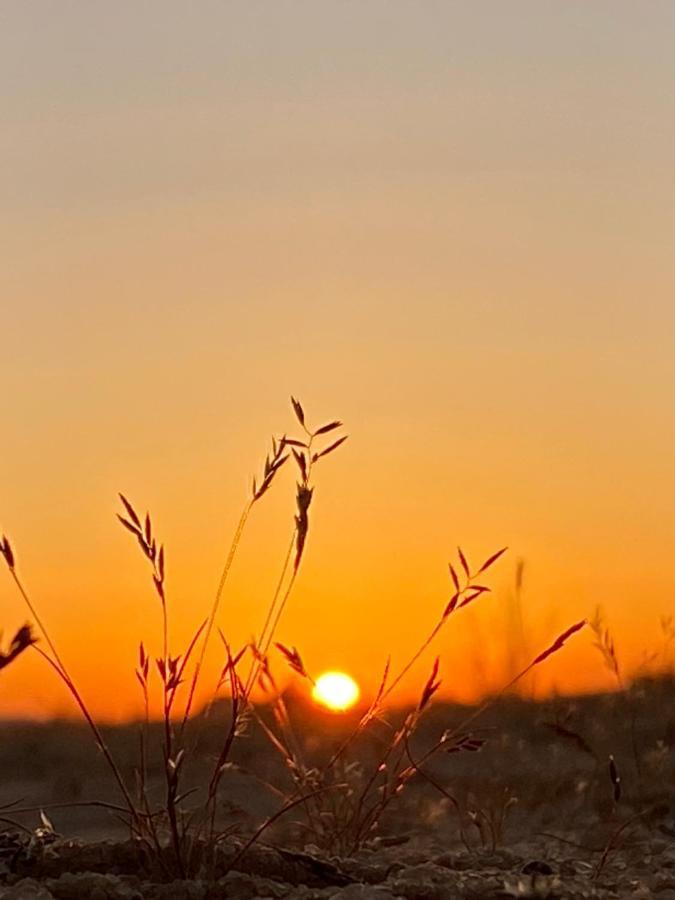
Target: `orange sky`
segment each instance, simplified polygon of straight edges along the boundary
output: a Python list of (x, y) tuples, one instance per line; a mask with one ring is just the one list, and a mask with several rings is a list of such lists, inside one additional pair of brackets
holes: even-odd
[[(10, 536), (26, 581), (94, 710), (121, 719), (139, 709), (133, 673), (137, 643), (158, 636), (158, 608), (142, 559), (114, 519), (118, 489), (152, 512), (168, 554), (168, 592), (179, 646), (205, 614), (250, 480), (264, 458), (269, 435), (294, 428), (288, 395), (300, 396), (313, 423), (341, 417), (352, 437), (319, 471), (306, 561), (278, 637), (300, 648), (312, 670), (343, 668), (372, 688), (389, 652), (401, 664), (428, 631), (448, 597), (447, 563), (459, 542), (476, 561), (506, 543), (512, 549), (491, 576), (496, 593), (453, 621), (438, 644), (445, 689), (464, 699), (498, 683), (503, 676), (510, 590), (517, 556), (526, 559), (524, 612), (527, 641), (535, 649), (602, 603), (628, 667), (660, 649), (659, 616), (673, 609), (675, 585), (674, 262), (675, 69), (672, 4), (495, 2), (241, 3), (54, 4), (4, 3), (0, 14), (0, 242), (0, 411), (0, 528)], [(237, 644), (258, 628), (289, 538), (295, 498), (289, 469), (251, 522), (233, 572), (220, 623)], [(26, 656), (1, 675), (0, 710), (7, 714), (70, 712), (71, 704), (39, 659)], [(585, 635), (538, 677), (537, 689), (586, 689), (611, 684)], [(0, 572), (0, 599), (5, 637), (27, 617), (7, 578)], [(410, 697), (433, 660), (431, 656), (407, 683)]]

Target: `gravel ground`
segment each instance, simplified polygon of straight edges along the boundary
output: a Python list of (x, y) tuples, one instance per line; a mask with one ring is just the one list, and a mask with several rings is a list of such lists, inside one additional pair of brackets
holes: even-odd
[(643, 829), (633, 834), (629, 845), (611, 852), (600, 870), (600, 855), (572, 847), (562, 841), (544, 840), (525, 842), (491, 852), (441, 848), (430, 839), (414, 839), (392, 846), (373, 846), (350, 858), (322, 858), (312, 854), (257, 845), (234, 868), (229, 868), (238, 847), (234, 841), (222, 848), (210, 878), (185, 881), (156, 881), (143, 872), (136, 847), (130, 841), (86, 843), (58, 840), (45, 844), (9, 833), (3, 837), (0, 898), (123, 900), (150, 898), (205, 900), (209, 898), (287, 898), (357, 900), (365, 899), (448, 900), (455, 898), (506, 898), (510, 897), (599, 898), (633, 897), (675, 900), (675, 834), (656, 834)]

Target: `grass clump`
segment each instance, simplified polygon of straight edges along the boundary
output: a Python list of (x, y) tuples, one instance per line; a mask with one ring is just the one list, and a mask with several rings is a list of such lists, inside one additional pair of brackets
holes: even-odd
[[(452, 616), (491, 590), (479, 581), (507, 550), (503, 548), (492, 554), (474, 571), (458, 547), (458, 564), (449, 563), (452, 591), (430, 633), (396, 675), (392, 675), (390, 660), (386, 662), (378, 691), (352, 731), (327, 758), (315, 763), (304, 756), (283, 697), (276, 691), (267, 660), (263, 660), (263, 670), (273, 698), (275, 730), (268, 726), (264, 727), (275, 749), (282, 755), (295, 787), (287, 801), (296, 803), (303, 820), (300, 825), (309, 841), (323, 851), (351, 854), (376, 837), (384, 814), (414, 778), (421, 778), (430, 784), (449, 802), (458, 814), (460, 833), (465, 842), (460, 802), (426, 769), (426, 764), (437, 754), (475, 753), (483, 747), (485, 739), (474, 727), (479, 717), (534, 669), (563, 648), (566, 642), (587, 624), (583, 619), (564, 631), (493, 696), (489, 698), (454, 728), (444, 730), (420, 756), (415, 755), (413, 741), (440, 685), (440, 658), (436, 658), (414, 707), (398, 725), (391, 725), (388, 707), (395, 690), (434, 641)], [(314, 684), (314, 679), (307, 669), (298, 650), (277, 643), (277, 647), (294, 673)], [(476, 824), (483, 840), (488, 829), (493, 844), (503, 829), (505, 810), (493, 819), (477, 817)], [(273, 821), (268, 819), (250, 839), (251, 844)], [(375, 753), (363, 754), (363, 741), (369, 741)], [(373, 761), (368, 765), (362, 760), (369, 754)]]
[[(251, 491), (243, 507), (207, 618), (199, 624), (184, 652), (175, 653), (170, 641), (170, 604), (167, 596), (165, 547), (157, 538), (150, 514), (139, 515), (131, 501), (120, 493), (122, 511), (117, 517), (124, 528), (133, 536), (149, 566), (152, 585), (161, 607), (162, 655), (152, 660), (141, 642), (136, 674), (143, 696), (145, 719), (141, 729), (134, 786), (127, 782), (102, 733), (18, 573), (16, 557), (8, 539), (3, 537), (0, 550), (11, 576), (36, 625), (45, 647), (39, 646), (29, 626), (20, 629), (7, 652), (0, 657), (0, 669), (31, 645), (44, 658), (66, 687), (81, 712), (118, 786), (121, 802), (114, 811), (124, 819), (143, 856), (167, 878), (186, 877), (206, 870), (221, 837), (217, 814), (218, 790), (236, 739), (246, 733), (254, 707), (251, 693), (263, 674), (266, 655), (298, 577), (309, 531), (309, 513), (315, 490), (314, 475), (318, 462), (336, 450), (346, 439), (346, 434), (332, 439), (343, 424), (336, 419), (314, 430), (309, 429), (301, 403), (292, 397), (292, 406), (303, 433), (298, 437), (273, 438), (271, 451), (266, 457), (261, 476), (252, 480)], [(297, 464), (296, 505), (290, 545), (258, 639), (235, 653), (221, 632), (225, 658), (218, 686), (230, 690), (230, 717), (211, 772), (199, 789), (182, 790), (182, 775), (195, 747), (192, 725), (199, 725), (194, 703), (210, 641), (217, 626), (217, 617), (229, 574), (250, 515), (271, 488), (277, 475), (290, 458)], [(162, 730), (161, 750), (164, 794), (160, 804), (150, 799), (147, 782), (150, 692), (156, 687), (161, 692)], [(244, 678), (239, 672), (246, 658), (250, 659), (249, 674)]]
[[(318, 761), (309, 755), (271, 670), (270, 653), (274, 647), (298, 676), (314, 683), (299, 651), (275, 641), (277, 630), (298, 578), (307, 545), (318, 464), (346, 441), (339, 419), (312, 430), (300, 401), (290, 398), (300, 434), (273, 439), (260, 476), (253, 479), (222, 568), (214, 597), (203, 620), (197, 625), (187, 647), (177, 653), (171, 639), (171, 606), (167, 582), (166, 553), (149, 514), (140, 515), (132, 502), (120, 493), (119, 522), (135, 541), (148, 565), (150, 581), (161, 612), (161, 654), (153, 660), (141, 641), (135, 674), (141, 689), (145, 714), (139, 731), (138, 756), (131, 780), (115, 757), (19, 575), (15, 555), (7, 538), (1, 539), (0, 550), (15, 585), (29, 611), (44, 645), (38, 644), (29, 625), (19, 629), (7, 653), (0, 654), (0, 669), (30, 647), (40, 654), (66, 687), (84, 718), (119, 790), (119, 804), (103, 804), (123, 819), (146, 866), (165, 880), (213, 874), (219, 846), (232, 831), (220, 818), (223, 775), (234, 767), (233, 749), (255, 722), (281, 757), (290, 786), (265, 785), (279, 800), (278, 808), (244, 839), (227, 865), (231, 867), (278, 820), (293, 809), (299, 817), (306, 840), (325, 851), (351, 853), (376, 837), (384, 813), (414, 778), (427, 781), (452, 804), (462, 819), (460, 803), (426, 766), (436, 754), (463, 754), (479, 752), (486, 740), (475, 728), (476, 720), (497, 698), (490, 698), (459, 725), (442, 731), (429, 747), (415, 748), (415, 737), (441, 685), (439, 657), (435, 658), (415, 705), (398, 724), (389, 720), (393, 694), (453, 617), (491, 591), (485, 576), (507, 550), (499, 549), (474, 568), (459, 547), (456, 561), (449, 564), (451, 590), (426, 638), (395, 674), (388, 659), (376, 694), (351, 731)], [(295, 504), (289, 545), (258, 636), (244, 647), (234, 648), (217, 622), (229, 575), (250, 517), (276, 481), (276, 476), (289, 461), (296, 467)], [(185, 775), (196, 755), (200, 726), (222, 690), (229, 696), (225, 718), (209, 767), (198, 784), (191, 784)], [(205, 714), (194, 711), (206, 658), (216, 634), (222, 663), (218, 682)], [(512, 678), (497, 696), (502, 695), (561, 648), (586, 622), (581, 620), (566, 630)], [(483, 840), (495, 843), (501, 833), (508, 804), (501, 811), (475, 821)], [(154, 690), (161, 698), (160, 738), (148, 715)], [(148, 772), (154, 767), (161, 770), (162, 795), (151, 789)], [(260, 687), (270, 701), (265, 707), (254, 702), (253, 693)], [(368, 744), (370, 762), (364, 762), (363, 745)]]

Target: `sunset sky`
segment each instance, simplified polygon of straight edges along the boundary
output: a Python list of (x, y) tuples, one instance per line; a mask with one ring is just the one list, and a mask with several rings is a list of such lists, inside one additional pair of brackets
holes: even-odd
[[(451, 592), (447, 566), (460, 543), (473, 562), (508, 544), (490, 578), (495, 593), (455, 616), (437, 644), (445, 693), (465, 700), (501, 683), (515, 636), (509, 621), (516, 559), (525, 558), (523, 652), (537, 652), (566, 627), (602, 604), (627, 669), (663, 650), (658, 618), (675, 607), (675, 53), (675, 5), (669, 2), (322, 1), (106, 2), (9, 0), (0, 4), (0, 528), (12, 541), (22, 576), (95, 712), (115, 720), (136, 714), (141, 706), (133, 674), (139, 638), (159, 652), (159, 608), (143, 558), (115, 519), (119, 489), (152, 518), (167, 549), (167, 586), (175, 650), (181, 649), (208, 610), (234, 528), (272, 434), (297, 431), (288, 396), (299, 396), (313, 425), (340, 417), (351, 438), (318, 468), (305, 562), (278, 637), (301, 650), (311, 671), (344, 670), (372, 693), (388, 654), (400, 667), (430, 630)], [(259, 629), (291, 535), (295, 484), (289, 465), (253, 517), (234, 567), (219, 623), (237, 646)], [(72, 714), (71, 701), (36, 654), (28, 653), (1, 674), (0, 712), (10, 715)], [(536, 690), (587, 690), (612, 685), (587, 633), (537, 675)], [(6, 572), (0, 570), (0, 609), (5, 641), (29, 618)], [(435, 655), (432, 651), (401, 688), (403, 700), (416, 695)]]

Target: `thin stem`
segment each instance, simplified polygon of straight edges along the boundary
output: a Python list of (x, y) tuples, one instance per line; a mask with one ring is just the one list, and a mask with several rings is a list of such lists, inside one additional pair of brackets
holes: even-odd
[(181, 732), (183, 731), (189, 718), (197, 686), (220, 604), (227, 579), (243, 534), (249, 516), (254, 502), (250, 500), (243, 509), (226, 558), (209, 616), (200, 654), (193, 676), (181, 726)]
[(137, 820), (138, 814), (121, 774), (104, 741), (101, 733), (76, 686), (70, 676), (43, 622), (16, 572), (14, 566), (10, 566), (10, 573), (18, 590), (46, 641), (53, 655), (54, 659), (34, 644), (36, 650), (55, 670), (69, 689), (89, 726), (92, 732), (96, 743), (107, 762), (123, 795), (124, 799), (133, 818)]
[(272, 623), (269, 634), (267, 638), (262, 652), (264, 656), (268, 651), (275, 634), (281, 618), (289, 599), (297, 578), (298, 569), (294, 569), (290, 580)]
[(447, 617), (443, 617), (436, 625), (423, 643), (413, 655), (394, 680), (383, 692), (379, 698), (380, 702), (390, 695), (424, 653), (434, 640), (447, 620)]
[(429, 783), (451, 803), (457, 814), (460, 838), (467, 850), (471, 851), (471, 848), (466, 838), (462, 822), (462, 815), (460, 806), (458, 800), (425, 770), (420, 767), (413, 757), (410, 748), (408, 740), (406, 738), (405, 743), (406, 754), (414, 771)]
[(120, 772), (108, 748), (96, 723), (91, 715), (78, 690), (60, 662), (55, 662), (47, 653), (37, 646), (33, 645), (35, 649), (57, 672), (70, 691), (92, 732), (97, 746), (104, 756), (114, 776), (134, 821), (138, 818), (138, 813)]
[[(272, 620), (273, 616), (289, 566), (297, 532), (297, 527), (293, 531), (289, 545), (282, 568), (280, 576), (276, 586), (272, 601), (268, 608), (267, 614), (260, 635), (257, 646), (261, 648), (266, 638), (268, 629)], [(269, 641), (266, 646), (269, 647)]]
[(37, 625), (46, 641), (62, 674), (67, 677), (66, 672), (66, 668), (62, 661), (54, 644), (46, 628), (22, 583), (18, 576), (13, 565), (9, 570), (13, 580)]
[(231, 871), (250, 848), (272, 824), (287, 812), (310, 799), (331, 789), (330, 787), (323, 787), (317, 789), (294, 800), (291, 800), (285, 804), (275, 813), (268, 817), (262, 824), (243, 845), (230, 863), (227, 870)]
[[(17, 814), (23, 814), (39, 812), (42, 810), (49, 810), (96, 807), (119, 813), (125, 814), (129, 811), (125, 807), (115, 804), (103, 801), (70, 801), (72, 802), (44, 804), (40, 806), (22, 807), (16, 806), (11, 808), (12, 813)], [(156, 813), (150, 815), (159, 815)]]
[(648, 811), (642, 810), (625, 821), (611, 836), (604, 850), (593, 875), (593, 880), (596, 881), (599, 877), (605, 865), (610, 854), (615, 847), (618, 840), (627, 828), (634, 824), (645, 816)]
[(511, 688), (539, 664), (537, 660), (530, 663), (516, 675), (495, 694), (487, 699), (453, 730), (445, 733), (443, 739), (434, 744), (421, 758), (418, 762), (422, 764), (431, 756), (443, 745), (463, 731), (478, 718), (491, 707)]
[(144, 701), (144, 717), (139, 727), (139, 742), (140, 762), (139, 785), (139, 803), (143, 804), (144, 800), (147, 800), (146, 793), (147, 767), (147, 735), (149, 727), (149, 701), (147, 684), (144, 680), (142, 688)]
[(4, 824), (9, 825), (21, 831), (28, 836), (33, 837), (33, 831), (25, 826), (9, 818), (4, 817), (0, 817), (0, 821)]
[[(285, 579), (289, 568), (297, 531), (296, 527), (293, 532), (280, 574), (275, 589), (256, 648), (264, 656), (269, 648), (274, 629), (278, 623), (279, 617), (274, 617), (274, 626), (267, 640), (267, 632), (274, 615)], [(257, 679), (260, 669), (261, 662), (258, 656), (254, 654), (248, 676), (246, 680), (244, 694), (248, 699)], [(282, 602), (283, 606), (287, 602), (289, 591), (287, 588)], [(264, 651), (262, 648), (263, 642), (266, 642)], [(291, 584), (295, 581), (293, 577)]]
[[(384, 700), (388, 697), (404, 678), (433, 642), (447, 621), (455, 610), (461, 607), (456, 607), (451, 612), (442, 616), (424, 641), (404, 666), (395, 678), (387, 687), (383, 688), (375, 700), (353, 730), (337, 749), (324, 769), (330, 769), (335, 762), (339, 759), (371, 719)], [(458, 593), (458, 598), (470, 590), (473, 579), (477, 576), (471, 575), (462, 589)]]
[[(276, 610), (279, 595), (289, 567), (294, 544), (299, 538), (299, 520), (296, 516), (296, 522), (289, 547), (271, 605), (268, 610), (258, 646), (259, 653), (254, 660), (246, 685), (247, 699), (255, 683), (261, 664), (260, 659), (265, 657), (268, 651), (279, 623), (296, 581), (302, 556), (296, 558), (291, 577), (281, 601)], [(309, 438), (306, 449), (308, 462), (303, 472), (302, 485), (305, 489), (309, 488), (313, 468), (312, 453), (312, 445), (315, 436), (303, 425), (305, 431)], [(265, 633), (269, 627), (269, 632), (265, 638)]]
[(161, 601), (162, 611), (163, 644), (163, 657), (165, 665), (165, 672), (168, 661), (169, 654), (168, 641), (168, 618), (166, 602), (163, 596)]
[(265, 658), (267, 654), (282, 613), (287, 603), (296, 581), (297, 575), (297, 570), (294, 570), (279, 607), (264, 647), (260, 652), (260, 660), (256, 660), (257, 669), (248, 686), (249, 694), (255, 683), (262, 664), (261, 660)]
[(180, 876), (185, 877), (185, 871), (182, 853), (182, 847), (178, 824), (176, 809), (177, 775), (177, 771), (171, 768), (172, 739), (169, 707), (165, 704), (164, 716), (165, 732), (165, 775), (167, 784), (166, 805), (175, 857)]

